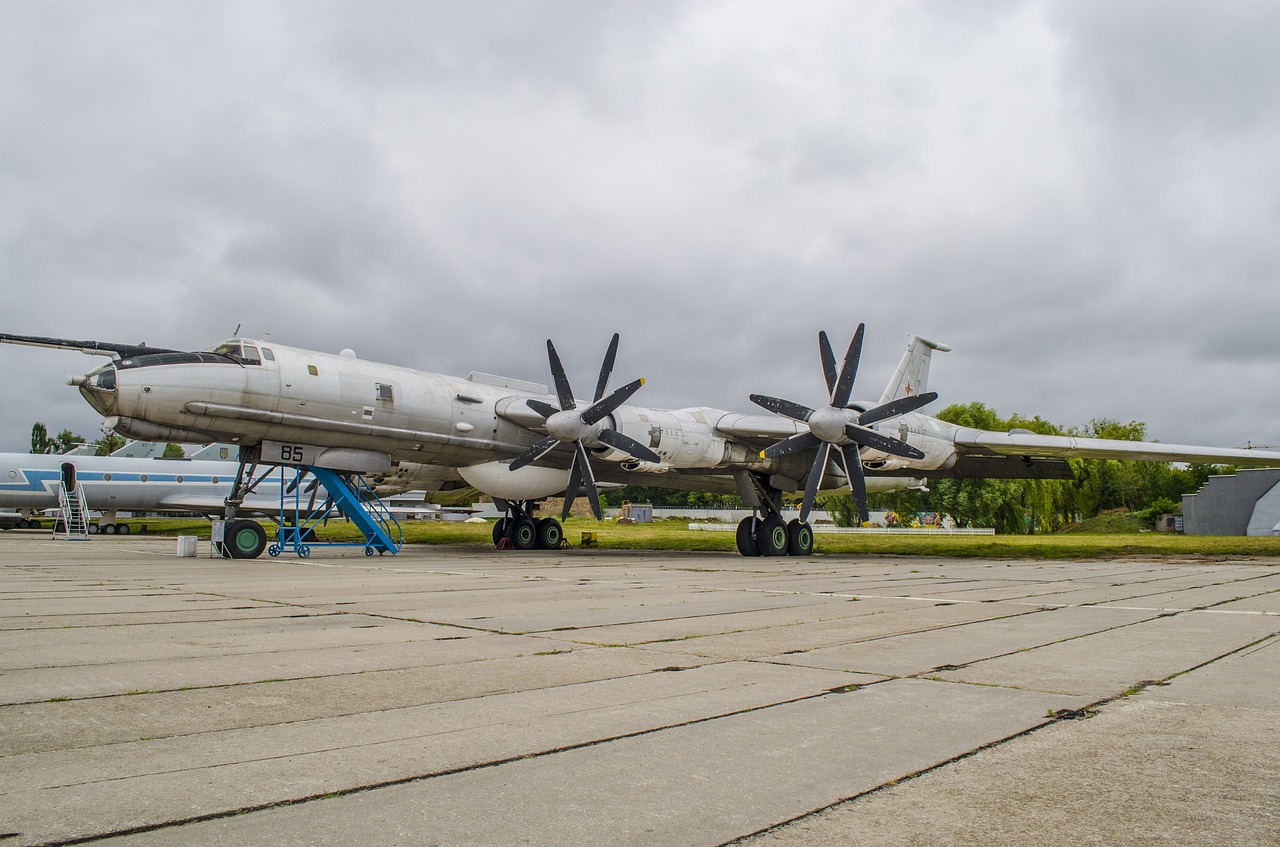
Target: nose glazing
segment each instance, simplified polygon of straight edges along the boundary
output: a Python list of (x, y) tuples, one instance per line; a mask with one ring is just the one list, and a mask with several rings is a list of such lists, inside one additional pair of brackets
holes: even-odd
[(110, 416), (115, 412), (118, 398), (117, 390), (118, 386), (116, 368), (112, 365), (107, 365), (85, 376), (79, 385), (80, 393), (93, 408), (104, 416)]

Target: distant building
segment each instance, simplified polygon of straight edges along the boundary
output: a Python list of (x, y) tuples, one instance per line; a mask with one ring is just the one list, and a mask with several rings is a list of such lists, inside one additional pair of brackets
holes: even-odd
[(1234, 475), (1213, 476), (1194, 494), (1183, 495), (1184, 532), (1189, 535), (1236, 535), (1265, 536), (1280, 535), (1280, 469), (1242, 469)]

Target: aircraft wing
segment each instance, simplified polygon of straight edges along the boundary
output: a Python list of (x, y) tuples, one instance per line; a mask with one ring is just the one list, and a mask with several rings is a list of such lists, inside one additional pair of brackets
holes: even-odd
[(21, 345), (58, 349), (77, 350), (90, 355), (108, 356), (114, 358), (128, 358), (139, 355), (160, 353), (179, 352), (165, 348), (149, 347), (145, 343), (135, 345), (106, 342), (62, 339), (49, 337), (19, 335), (0, 333), (0, 342)]
[(715, 429), (722, 434), (734, 439), (750, 443), (758, 443), (762, 446), (767, 446), (807, 430), (807, 427), (793, 420), (776, 415), (751, 415), (731, 413), (722, 416), (715, 424)]
[(954, 441), (961, 454), (990, 454), (1000, 456), (1017, 456), (1063, 458), (1082, 458), (1227, 464), (1238, 466), (1280, 466), (1280, 452), (1231, 448), (1223, 448), (1065, 436), (1043, 435), (1027, 432), (993, 432), (964, 427), (954, 433)]

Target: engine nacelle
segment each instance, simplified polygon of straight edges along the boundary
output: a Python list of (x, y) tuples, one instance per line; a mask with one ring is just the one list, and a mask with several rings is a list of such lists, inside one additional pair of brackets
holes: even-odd
[(653, 473), (659, 474), (669, 472), (673, 468), (669, 463), (655, 463), (639, 460), (628, 456), (625, 460), (620, 463), (623, 469), (630, 472)]
[[(659, 410), (622, 406), (613, 413), (613, 428), (653, 450), (664, 459), (660, 466), (653, 466), (653, 473), (673, 467), (688, 468), (707, 468), (718, 467), (735, 458), (731, 444), (714, 429), (715, 421), (721, 413), (698, 408), (671, 410)], [(614, 450), (623, 464), (634, 459)], [(651, 469), (636, 466), (635, 470), (647, 471)], [(741, 450), (743, 460), (748, 459), (745, 450)]]
[(492, 497), (515, 501), (538, 500), (546, 497), (563, 494), (568, 484), (569, 470), (528, 465), (512, 472), (508, 460), (487, 463), (459, 468), (458, 473), (470, 486)]

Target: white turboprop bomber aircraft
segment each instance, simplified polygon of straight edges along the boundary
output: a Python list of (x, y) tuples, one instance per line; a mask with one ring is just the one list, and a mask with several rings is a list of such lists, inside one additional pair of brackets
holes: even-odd
[[(465, 379), (361, 360), (347, 349), (336, 355), (236, 337), (202, 353), (129, 345), (0, 334), (0, 341), (111, 355), (115, 360), (81, 377), (68, 378), (116, 432), (142, 440), (193, 442), (229, 441), (241, 446), (241, 462), (309, 466), (408, 478), (453, 467), (468, 485), (492, 496), (508, 515), (494, 527), (494, 542), (523, 549), (560, 546), (563, 528), (555, 519), (533, 517), (541, 499), (564, 493), (563, 520), (580, 489), (601, 517), (597, 481), (740, 494), (756, 513), (738, 526), (737, 547), (743, 555), (802, 555), (812, 551), (813, 537), (807, 519), (819, 490), (849, 485), (865, 521), (867, 492), (916, 486), (935, 476), (1070, 478), (1066, 457), (1223, 462), (1251, 466), (1280, 464), (1280, 453), (982, 430), (959, 427), (915, 411), (938, 397), (926, 389), (931, 352), (950, 348), (915, 336), (878, 402), (851, 401), (864, 330), (860, 324), (839, 368), (825, 333), (819, 333), (819, 355), (830, 395), (815, 408), (769, 396), (751, 395), (752, 401), (777, 415), (749, 415), (703, 407), (663, 410), (627, 404), (644, 381), (639, 379), (606, 395), (619, 340), (613, 336), (590, 402), (577, 401), (552, 342), (547, 346), (555, 393), (543, 385), (475, 372)], [(782, 496), (803, 491), (800, 516), (788, 522), (782, 517)], [(230, 520), (239, 501), (234, 493), (226, 505)]]

